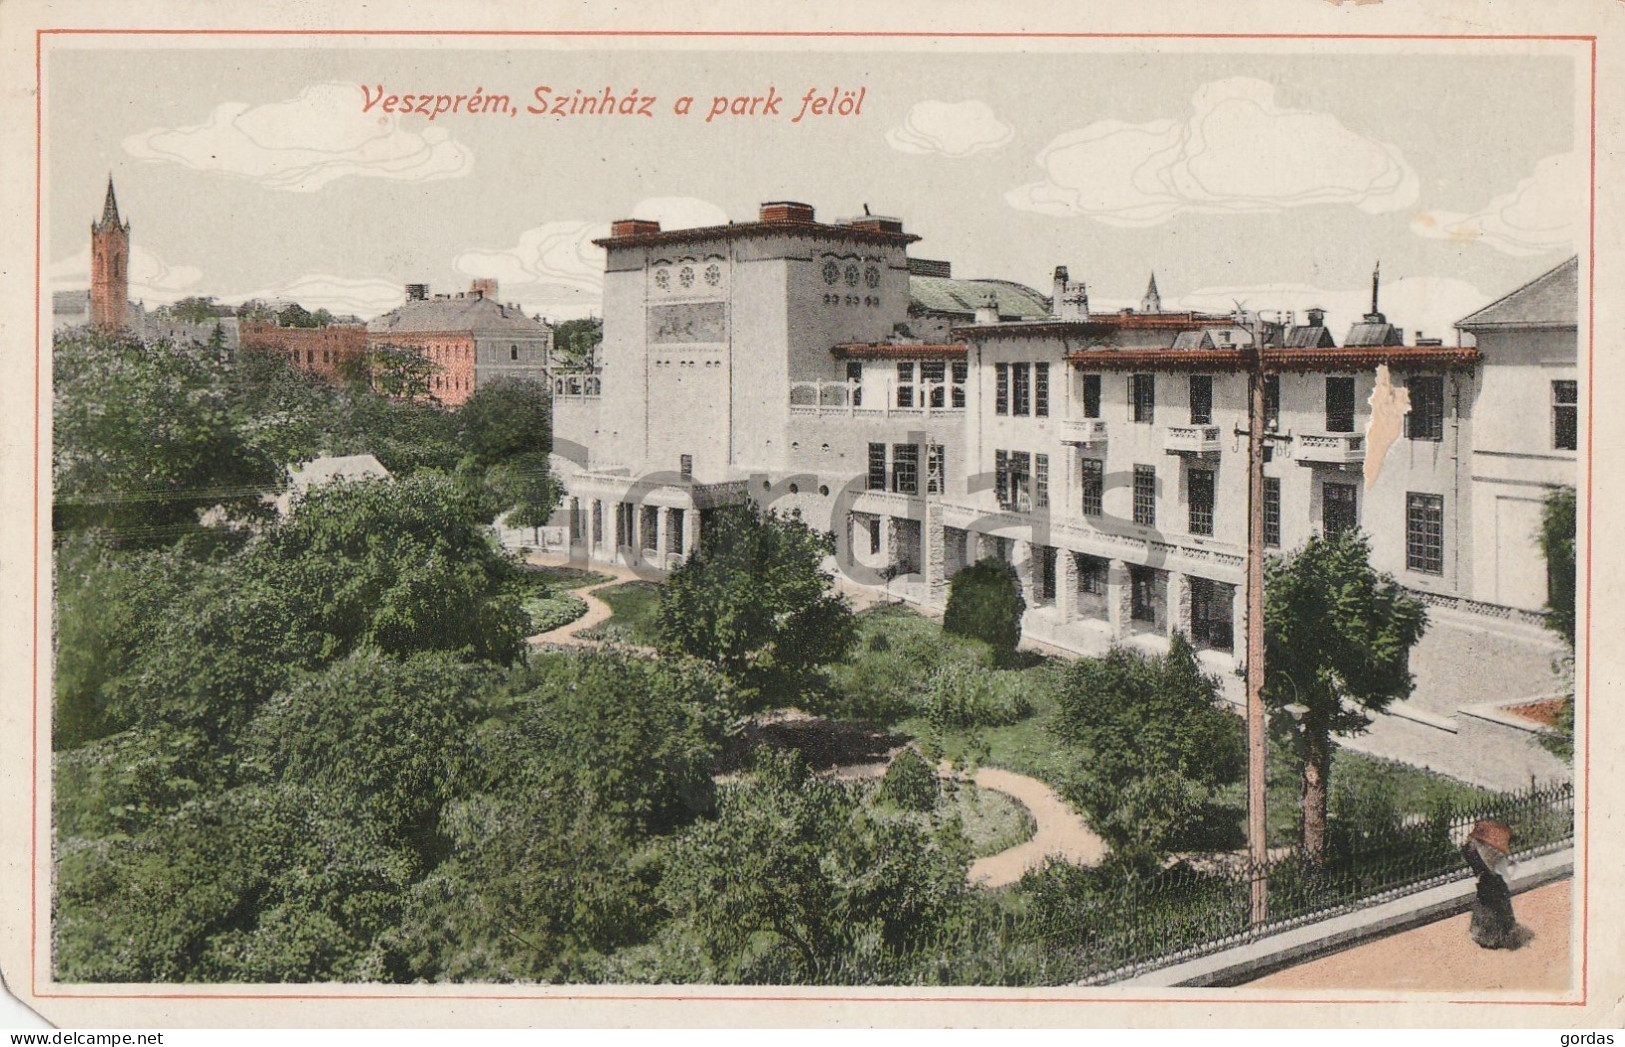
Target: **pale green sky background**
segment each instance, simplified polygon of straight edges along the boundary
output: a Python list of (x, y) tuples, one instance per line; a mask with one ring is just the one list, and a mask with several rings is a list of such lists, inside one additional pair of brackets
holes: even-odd
[[(556, 317), (594, 310), (596, 254), (583, 244), (608, 221), (640, 209), (666, 218), (750, 220), (761, 200), (803, 199), (825, 220), (871, 210), (898, 216), (922, 238), (913, 255), (952, 260), (956, 276), (999, 276), (1047, 289), (1052, 267), (1065, 263), (1099, 306), (1136, 302), (1153, 268), (1168, 305), (1216, 306), (1235, 293), (1256, 307), (1326, 305), (1337, 333), (1362, 306), (1373, 262), (1381, 258), (1390, 319), (1431, 333), (1577, 251), (1586, 193), (1575, 145), (1575, 64), (1563, 57), (1402, 54), (976, 54), (577, 50), (77, 49), (55, 44), (46, 64), (47, 277), (53, 287), (84, 286), (89, 222), (98, 214), (110, 170), (137, 249), (134, 295), (152, 302), (188, 294), (292, 294), (309, 305), (376, 314), (410, 281), (458, 291), (476, 269), (502, 276), (502, 296)], [(534, 86), (656, 95), (655, 118), (441, 116), (361, 114), (361, 83), (400, 93), (502, 92), (525, 104)], [(677, 95), (751, 94), (789, 95), (782, 117), (704, 121), (669, 114)], [(808, 87), (866, 89), (862, 116), (789, 123)]]

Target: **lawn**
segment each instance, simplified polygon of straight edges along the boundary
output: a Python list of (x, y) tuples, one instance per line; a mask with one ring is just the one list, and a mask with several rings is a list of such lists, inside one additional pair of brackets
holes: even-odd
[(566, 591), (579, 589), (613, 580), (612, 576), (595, 571), (574, 567), (525, 565), (520, 572), (522, 583), (529, 587), (539, 583), (554, 591)]
[(940, 812), (958, 814), (963, 832), (970, 843), (972, 858), (979, 858), (996, 854), (1030, 840), (1036, 831), (1036, 823), (1025, 807), (1013, 798), (994, 790), (984, 789), (967, 782), (945, 782)]
[(594, 595), (608, 604), (613, 612), (611, 618), (598, 625), (579, 634), (584, 639), (654, 647), (657, 640), (660, 586), (653, 582), (631, 581), (598, 590)]
[(550, 632), (578, 619), (587, 612), (587, 604), (580, 597), (564, 592), (552, 592), (526, 597), (522, 603), (522, 608), (531, 618), (530, 635)]

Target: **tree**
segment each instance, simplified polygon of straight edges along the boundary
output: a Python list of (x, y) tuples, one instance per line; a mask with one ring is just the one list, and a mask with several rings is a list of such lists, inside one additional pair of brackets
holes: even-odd
[(1577, 505), (1575, 488), (1565, 486), (1553, 490), (1545, 499), (1539, 543), (1548, 568), (1547, 626), (1563, 639), (1567, 651), (1556, 667), (1564, 681), (1564, 701), (1552, 724), (1555, 733), (1542, 736), (1542, 745), (1563, 759), (1573, 759), (1574, 702), (1573, 665), (1576, 638), (1576, 559)]
[(1333, 735), (1357, 734), (1370, 726), (1371, 715), (1410, 693), (1414, 682), (1409, 669), (1409, 652), (1423, 634), (1427, 623), (1425, 608), (1390, 577), (1370, 567), (1368, 539), (1352, 530), (1329, 536), (1316, 536), (1290, 558), (1271, 560), (1266, 569), (1265, 610), (1266, 676), (1264, 693), (1275, 729), (1287, 739), (1302, 768), (1303, 851), (1317, 863), (1324, 852)]
[(230, 315), (230, 309), (219, 305), (213, 296), (193, 296), (180, 299), (169, 307), (170, 314), (178, 320), (201, 324), (216, 319), (222, 315)]
[(468, 659), (509, 663), (519, 655), (528, 620), (515, 596), (504, 589), (512, 564), (491, 542), (484, 528), (492, 514), (490, 502), (468, 494), (440, 476), (420, 474), (407, 479), (338, 482), (315, 488), (295, 504), (292, 514), (251, 548), (246, 570), (271, 581), (302, 609), (308, 630), (321, 638), (323, 659), (339, 658), (360, 645), (369, 645), (398, 657), (421, 651), (453, 651)]
[(900, 981), (913, 948), (936, 939), (966, 903), (966, 855), (958, 832), (940, 832), (917, 814), (881, 812), (865, 802), (864, 786), (815, 778), (798, 752), (758, 748), (754, 780), (725, 790), (716, 820), (700, 821), (676, 839), (665, 861), (659, 896), (677, 919), (679, 931), (699, 942), (707, 967), (698, 973), (703, 980), (806, 983)]
[(991, 647), (997, 660), (1007, 662), (1013, 655), (1021, 638), (1021, 622), (1026, 606), (1015, 569), (998, 558), (987, 557), (961, 570), (952, 577), (943, 625), (946, 632), (984, 641)]
[(602, 318), (590, 317), (564, 321), (555, 326), (554, 333), (554, 347), (556, 354), (562, 358), (565, 368), (572, 370), (584, 370), (589, 366), (594, 350), (602, 340)]
[(386, 396), (412, 401), (428, 397), (430, 393), (430, 378), (440, 369), (417, 349), (389, 344), (372, 347), (368, 355), (369, 374), (375, 387)]
[(846, 599), (831, 590), (832, 576), (823, 570), (823, 560), (834, 549), (831, 536), (814, 531), (794, 515), (764, 514), (752, 504), (715, 509), (705, 520), (701, 553), (676, 570), (660, 594), (660, 647), (715, 663), (736, 682), (749, 676), (758, 683), (767, 669), (794, 675), (844, 656), (856, 634), (853, 616)]
[(1050, 730), (1072, 750), (1074, 771), (1066, 791), (1089, 815), (1091, 824), (1120, 856), (1150, 866), (1183, 842), (1213, 809), (1217, 790), (1240, 779), (1246, 762), (1241, 721), (1221, 703), (1218, 680), (1203, 673), (1188, 642), (1176, 633), (1165, 656), (1153, 656), (1114, 646), (1104, 657), (1079, 660), (1068, 668), (1057, 694), (1058, 710)]
[(518, 526), (540, 526), (548, 522), (560, 494), (549, 472), (548, 457), (551, 450), (551, 398), (545, 386), (529, 380), (505, 376), (477, 389), (453, 414), (459, 441), (476, 466), (483, 469), (485, 486), (509, 515), (510, 524)]
[(218, 361), (166, 342), (147, 344), (125, 336), (90, 334), (57, 339), (53, 354), (54, 381), (53, 514), (55, 531), (105, 527), (126, 545), (162, 545), (199, 531), (203, 514), (217, 508), (229, 519), (262, 519), (270, 513), (264, 497), (282, 485), (281, 466), (246, 439), (233, 422)]

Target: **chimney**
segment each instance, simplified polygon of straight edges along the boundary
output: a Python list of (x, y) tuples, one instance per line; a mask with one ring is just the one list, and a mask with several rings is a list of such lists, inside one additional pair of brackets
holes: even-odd
[(815, 222), (813, 206), (804, 203), (789, 201), (763, 202), (760, 207), (759, 221), (763, 223), (808, 224)]
[(952, 272), (950, 261), (918, 258), (910, 257), (907, 261), (909, 275), (930, 277), (951, 278)]
[(427, 300), (428, 294), (428, 285), (420, 283), (405, 284), (406, 301), (422, 301)]
[(611, 237), (616, 238), (658, 233), (662, 230), (659, 221), (630, 218), (613, 221), (611, 229)]
[(1324, 327), (1325, 313), (1324, 309), (1317, 307), (1312, 307), (1307, 310), (1308, 326), (1315, 327)]
[(499, 286), (497, 278), (476, 278), (471, 281), (470, 294), (474, 296), (493, 300), (497, 299)]
[(1062, 308), (1062, 303), (1068, 289), (1069, 271), (1065, 265), (1054, 267), (1052, 291), (1052, 312), (1059, 315)]
[(984, 299), (983, 304), (975, 310), (975, 324), (980, 325), (991, 325), (998, 324), (1000, 319), (995, 296), (990, 291)]
[[(874, 215), (865, 216), (849, 219), (842, 223), (852, 228), (873, 232), (901, 234), (904, 230), (902, 221), (898, 218)], [(807, 212), (807, 221), (812, 221), (812, 212), (810, 207)]]

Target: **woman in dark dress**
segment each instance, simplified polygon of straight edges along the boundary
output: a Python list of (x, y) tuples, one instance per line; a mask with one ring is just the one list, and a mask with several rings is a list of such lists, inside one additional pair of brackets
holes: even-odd
[(1487, 820), (1478, 823), (1463, 845), (1464, 856), (1478, 878), (1469, 931), (1472, 940), (1483, 948), (1506, 948), (1516, 945), (1516, 923), (1512, 908), (1510, 891), (1506, 878), (1511, 832), (1506, 824), (1498, 821)]

